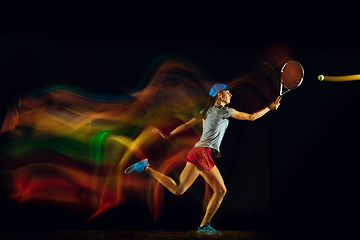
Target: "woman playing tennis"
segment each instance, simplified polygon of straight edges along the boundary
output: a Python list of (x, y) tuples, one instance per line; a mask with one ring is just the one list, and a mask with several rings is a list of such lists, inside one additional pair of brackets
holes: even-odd
[(269, 106), (257, 112), (250, 114), (234, 110), (225, 106), (230, 103), (232, 95), (226, 85), (221, 83), (216, 83), (211, 89), (209, 94), (211, 97), (208, 105), (201, 113), (201, 118), (194, 118), (176, 128), (166, 136), (163, 132), (156, 128), (153, 129), (154, 132), (159, 134), (166, 139), (182, 132), (190, 128), (201, 121), (203, 124), (203, 131), (200, 139), (188, 154), (185, 167), (180, 175), (178, 183), (171, 178), (151, 168), (147, 159), (141, 161), (132, 165), (125, 170), (126, 174), (134, 172), (137, 173), (145, 173), (154, 178), (175, 195), (181, 195), (192, 185), (200, 174), (213, 190), (213, 194), (207, 206), (205, 214), (198, 228), (198, 234), (221, 235), (220, 231), (216, 231), (210, 224), (210, 221), (219, 207), (227, 191), (222, 177), (218, 169), (215, 165), (214, 158), (221, 158), (220, 149), (220, 145), (228, 125), (230, 117), (241, 120), (253, 121), (261, 117), (271, 110), (277, 110), (280, 104), (279, 100), (271, 103)]

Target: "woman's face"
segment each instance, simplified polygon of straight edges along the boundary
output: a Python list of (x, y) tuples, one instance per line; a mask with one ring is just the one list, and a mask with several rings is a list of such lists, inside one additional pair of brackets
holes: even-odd
[(225, 105), (230, 103), (232, 95), (229, 90), (223, 90), (219, 93), (219, 97), (222, 102), (226, 104)]

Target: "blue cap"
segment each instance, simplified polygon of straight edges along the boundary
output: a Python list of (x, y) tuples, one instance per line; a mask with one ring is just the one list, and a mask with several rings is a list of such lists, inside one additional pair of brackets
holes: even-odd
[(218, 93), (223, 90), (227, 90), (232, 88), (233, 87), (229, 87), (225, 84), (221, 83), (216, 83), (218, 84), (214, 84), (210, 90), (209, 95), (213, 97), (215, 97), (217, 93)]

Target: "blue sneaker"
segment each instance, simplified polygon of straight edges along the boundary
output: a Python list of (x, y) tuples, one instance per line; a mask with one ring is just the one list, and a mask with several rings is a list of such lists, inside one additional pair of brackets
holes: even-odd
[(198, 227), (199, 230), (196, 232), (199, 234), (216, 235), (221, 235), (221, 233), (213, 228), (210, 224), (210, 222), (208, 223), (202, 227)]
[(125, 174), (134, 173), (138, 173), (143, 174), (147, 167), (151, 165), (148, 163), (148, 159), (144, 159), (144, 160), (138, 162), (128, 167), (124, 172)]

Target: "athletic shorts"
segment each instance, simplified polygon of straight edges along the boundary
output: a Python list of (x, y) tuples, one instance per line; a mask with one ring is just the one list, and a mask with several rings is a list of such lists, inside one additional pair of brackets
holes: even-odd
[(204, 168), (209, 171), (210, 170), (214, 167), (215, 163), (212, 156), (212, 148), (200, 147), (195, 147), (197, 148), (192, 148), (188, 154), (186, 159), (185, 160), (185, 161), (193, 164), (199, 167)]

